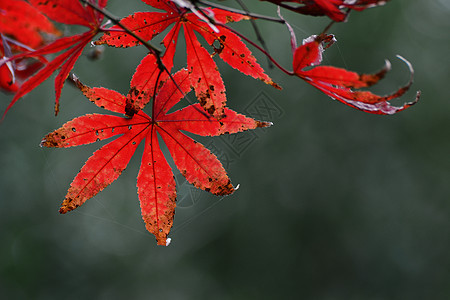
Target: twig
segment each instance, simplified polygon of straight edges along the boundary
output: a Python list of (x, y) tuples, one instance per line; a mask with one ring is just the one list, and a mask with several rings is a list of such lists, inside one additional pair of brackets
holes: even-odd
[(283, 72), (288, 75), (290, 76), (294, 75), (294, 72), (286, 69), (279, 64), (268, 52), (248, 38), (242, 34), (230, 27), (222, 24), (218, 24), (218, 26), (223, 27), (229, 30), (240, 37), (253, 46), (269, 58), (272, 63)]
[[(250, 19), (250, 22), (252, 26), (258, 41), (259, 41), (264, 50), (268, 53), (269, 53), (269, 51), (261, 34), (258, 28), (254, 19)], [(246, 13), (249, 13), (249, 11), (246, 5), (240, 0), (236, 0)], [(269, 68), (272, 69), (273, 69), (273, 63), (267, 58)]]

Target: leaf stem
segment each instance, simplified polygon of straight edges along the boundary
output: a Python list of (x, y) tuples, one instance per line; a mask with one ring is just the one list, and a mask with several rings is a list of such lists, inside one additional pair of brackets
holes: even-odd
[[(254, 19), (251, 19), (249, 20), (252, 26), (255, 33), (257, 39), (260, 43), (263, 49), (268, 53), (269, 53), (269, 51), (258, 27)], [(242, 0), (236, 0), (245, 12), (249, 13), (249, 11), (247, 7), (243, 2)], [(269, 68), (272, 69), (273, 69), (273, 65), (271, 61), (267, 58)]]
[(290, 71), (286, 69), (277, 62), (267, 51), (245, 36), (232, 28), (223, 24), (217, 24), (218, 26), (223, 27), (229, 30), (243, 39), (250, 44), (256, 48), (265, 55), (266, 55), (269, 60), (278, 68), (283, 72), (288, 75), (291, 76), (295, 75), (293, 71)]
[(333, 20), (324, 28), (324, 29), (321, 34), (321, 35), (325, 35), (329, 29), (337, 22)]

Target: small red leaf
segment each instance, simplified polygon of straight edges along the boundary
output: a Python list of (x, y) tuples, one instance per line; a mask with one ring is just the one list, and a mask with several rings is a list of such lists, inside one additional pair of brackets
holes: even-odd
[(297, 48), (294, 53), (293, 64), (293, 69), (295, 73), (301, 72), (304, 68), (308, 66), (312, 66), (320, 64), (322, 60), (322, 55), (323, 49), (320, 43), (314, 42), (308, 42)]
[(343, 69), (329, 66), (316, 66), (309, 70), (304, 70), (304, 68), (320, 63), (322, 59), (321, 54), (323, 51), (323, 42), (330, 39), (322, 36), (316, 37), (314, 36), (306, 40), (306, 42), (295, 50), (293, 62), (294, 73), (329, 96), (345, 104), (369, 113), (382, 114), (393, 114), (409, 107), (417, 102), (419, 98), (419, 93), (417, 93), (416, 99), (399, 107), (392, 106), (387, 101), (400, 97), (408, 90), (412, 83), (413, 77), (413, 69), (409, 62), (402, 58), (408, 66), (411, 73), (411, 77), (408, 83), (389, 96), (379, 96), (367, 91), (354, 91), (350, 88), (358, 88), (371, 86), (380, 80), (390, 68), (390, 64), (388, 61), (382, 70), (375, 74), (361, 74)]

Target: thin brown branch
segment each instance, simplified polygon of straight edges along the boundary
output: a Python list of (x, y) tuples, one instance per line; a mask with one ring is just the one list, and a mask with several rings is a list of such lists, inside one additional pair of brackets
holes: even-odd
[(222, 24), (217, 24), (218, 26), (223, 27), (229, 30), (240, 37), (263, 53), (274, 65), (287, 75), (292, 76), (294, 75), (294, 72), (286, 69), (277, 62), (268, 52), (251, 40), (244, 35), (242, 34), (230, 27)]

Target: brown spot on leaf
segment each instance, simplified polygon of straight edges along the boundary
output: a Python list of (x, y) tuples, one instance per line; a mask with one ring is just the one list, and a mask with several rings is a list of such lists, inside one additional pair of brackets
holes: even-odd
[(218, 186), (218, 190), (215, 194), (220, 196), (232, 194), (235, 190), (231, 183), (231, 182), (228, 178), (228, 180), (227, 184), (220, 186)]
[(70, 198), (65, 198), (63, 202), (59, 211), (62, 214), (64, 214), (75, 209), (79, 206), (78, 204), (74, 203), (74, 199)]
[(134, 116), (135, 113), (137, 113), (137, 111), (136, 109), (129, 99), (127, 99), (125, 107), (125, 110), (126, 116), (130, 117), (130, 118)]
[[(102, 39), (98, 40), (93, 43), (96, 45), (101, 45), (106, 43), (106, 41)], [(104, 34), (110, 36), (110, 35), (107, 31), (107, 33)]]
[(60, 139), (55, 139), (54, 135), (50, 133), (51, 134), (46, 135), (44, 139), (41, 141), (40, 146), (51, 147), (58, 147), (59, 145), (58, 140)]
[(211, 105), (208, 109), (207, 107), (207, 112), (211, 115), (213, 115), (216, 110), (214, 105)]
[[(211, 46), (214, 48), (214, 54), (212, 56), (216, 55), (216, 54), (220, 55), (222, 52), (224, 48), (224, 45), (221, 40), (215, 40)], [(217, 47), (216, 45), (217, 43)]]
[(281, 89), (283, 88), (276, 83), (270, 80), (261, 79), (260, 77), (261, 80), (267, 84), (268, 84), (279, 90), (283, 90)]

